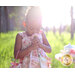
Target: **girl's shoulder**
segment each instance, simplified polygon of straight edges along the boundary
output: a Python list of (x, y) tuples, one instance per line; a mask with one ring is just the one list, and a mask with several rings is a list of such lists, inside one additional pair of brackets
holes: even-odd
[(17, 34), (21, 36), (23, 38), (25, 36), (26, 32), (24, 31), (22, 32), (18, 32)]
[(45, 32), (42, 30), (41, 29), (39, 33), (41, 33), (39, 34), (45, 35)]
[(40, 32), (41, 34), (45, 31), (41, 30), (40, 30), (39, 34)]
[(40, 32), (42, 36), (43, 40), (47, 40), (46, 35), (44, 30), (40, 30)]

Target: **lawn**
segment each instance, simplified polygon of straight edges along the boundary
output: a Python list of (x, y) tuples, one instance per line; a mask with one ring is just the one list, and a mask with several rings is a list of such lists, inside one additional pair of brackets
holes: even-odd
[[(52, 65), (51, 63), (52, 68), (73, 68), (74, 66), (74, 64), (73, 64), (69, 66), (63, 66), (60, 61), (56, 60), (55, 58), (55, 54), (59, 53), (61, 49), (64, 49), (64, 46), (70, 43), (73, 45), (75, 45), (74, 41), (75, 43), (75, 36), (73, 40), (70, 39), (70, 33), (66, 32), (63, 32), (61, 35), (61, 37), (57, 31), (55, 35), (54, 36), (53, 32), (48, 32), (46, 35), (47, 38), (52, 48), (52, 52), (50, 54), (46, 54), (52, 59)], [(14, 32), (2, 33), (0, 34), (1, 38), (0, 36), (0, 68), (9, 68), (10, 67), (10, 63), (15, 59), (13, 59), (14, 57), (13, 52), (14, 54), (14, 47), (16, 35), (18, 32), (16, 31), (12, 31)]]

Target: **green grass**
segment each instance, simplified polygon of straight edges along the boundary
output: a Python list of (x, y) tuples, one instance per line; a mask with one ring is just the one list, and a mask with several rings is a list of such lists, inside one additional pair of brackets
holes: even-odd
[(52, 32), (50, 32), (46, 35), (49, 42), (52, 48), (52, 52), (50, 54), (46, 54), (51, 58), (52, 58), (52, 65), (51, 63), (52, 68), (74, 68), (74, 64), (73, 64), (69, 66), (63, 66), (60, 61), (56, 60), (55, 58), (55, 54), (60, 53), (60, 50), (63, 50), (65, 45), (69, 44), (70, 42), (73, 46), (75, 43), (74, 44), (75, 40), (75, 36), (74, 35), (74, 40), (71, 40), (70, 37), (70, 33), (64, 32), (61, 34), (61, 37), (57, 31), (55, 36)]
[[(50, 54), (46, 54), (52, 59), (52, 65), (51, 63), (52, 68), (73, 68), (74, 66), (74, 64), (71, 64), (73, 65), (66, 67), (68, 66), (64, 66), (60, 63), (61, 62), (55, 59), (55, 54), (59, 53), (61, 49), (64, 49), (64, 46), (70, 43), (73, 45), (74, 45), (75, 40), (75, 36), (73, 41), (72, 39), (71, 41), (70, 37), (70, 33), (64, 32), (61, 34), (61, 37), (57, 31), (55, 36), (53, 33), (54, 32), (48, 32), (48, 34), (46, 36), (52, 48), (52, 52)], [(12, 63), (12, 58), (14, 58), (14, 54), (13, 56), (14, 50), (15, 38), (17, 33), (19, 32), (15, 31), (14, 32), (2, 33), (0, 35), (1, 35), (0, 40), (0, 68), (9, 68), (10, 66), (11, 61)]]
[(15, 57), (13, 56), (14, 48), (15, 38), (17, 33), (18, 32), (9, 32), (5, 34), (3, 33), (1, 33), (0, 42), (0, 68), (8, 68), (10, 66), (11, 60), (11, 59)]

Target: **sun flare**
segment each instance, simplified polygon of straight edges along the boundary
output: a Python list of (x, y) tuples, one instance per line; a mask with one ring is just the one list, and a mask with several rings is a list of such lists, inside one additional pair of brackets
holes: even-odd
[(48, 26), (49, 27), (54, 27), (54, 25), (57, 29), (61, 24), (62, 26), (66, 25), (70, 25), (71, 23), (71, 14), (70, 10), (71, 6), (72, 3), (70, 1), (72, 0), (68, 0), (68, 2), (66, 3), (67, 0), (65, 1), (61, 0), (60, 2), (60, 0), (56, 0), (56, 2), (55, 3), (51, 1), (44, 1), (46, 2), (43, 1), (40, 5), (41, 10), (42, 14), (42, 26), (44, 27)]

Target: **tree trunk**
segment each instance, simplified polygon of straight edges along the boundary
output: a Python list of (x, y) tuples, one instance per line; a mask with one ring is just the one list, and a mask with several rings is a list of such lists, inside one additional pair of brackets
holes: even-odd
[(1, 5), (0, 7), (0, 34), (1, 32)]
[(74, 28), (73, 17), (73, 7), (71, 7), (71, 39), (73, 39), (74, 35)]
[(8, 9), (6, 5), (4, 8), (5, 13), (6, 25), (6, 32), (10, 31), (9, 30), (9, 24), (8, 13)]
[[(0, 33), (1, 33), (1, 5), (0, 7)], [(1, 38), (1, 34), (0, 34), (0, 38)]]
[(1, 23), (0, 28), (0, 32), (8, 32), (9, 30), (9, 25), (8, 18), (8, 14), (7, 7), (6, 6), (2, 6), (1, 9)]

